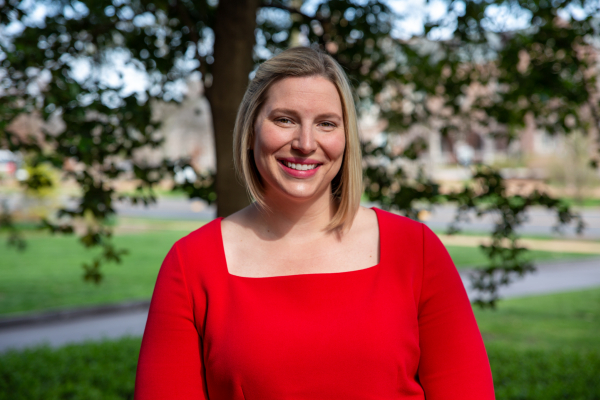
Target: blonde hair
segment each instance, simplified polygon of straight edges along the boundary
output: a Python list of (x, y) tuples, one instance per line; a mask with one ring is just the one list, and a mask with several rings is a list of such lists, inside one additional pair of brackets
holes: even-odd
[(247, 89), (237, 114), (234, 131), (234, 163), (237, 174), (243, 180), (250, 195), (262, 208), (267, 208), (264, 199), (264, 188), (254, 161), (251, 145), (254, 140), (254, 123), (266, 98), (268, 90), (275, 81), (290, 77), (322, 76), (332, 82), (337, 88), (342, 104), (346, 143), (341, 169), (332, 181), (332, 194), (338, 201), (338, 208), (327, 228), (328, 230), (349, 228), (358, 210), (363, 187), (362, 176), (362, 163), (356, 111), (352, 90), (347, 77), (341, 66), (330, 56), (322, 52), (306, 47), (296, 47), (284, 51), (261, 64)]

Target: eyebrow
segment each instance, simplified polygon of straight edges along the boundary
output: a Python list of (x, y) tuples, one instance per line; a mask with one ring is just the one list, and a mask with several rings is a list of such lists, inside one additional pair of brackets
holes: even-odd
[[(296, 110), (285, 108), (275, 108), (270, 111), (269, 114), (270, 115), (277, 113), (290, 114), (288, 115), (298, 116), (298, 112)], [(336, 113), (325, 113), (317, 115), (317, 118), (326, 118), (324, 119), (332, 118), (336, 118), (340, 120), (344, 120), (341, 116)]]

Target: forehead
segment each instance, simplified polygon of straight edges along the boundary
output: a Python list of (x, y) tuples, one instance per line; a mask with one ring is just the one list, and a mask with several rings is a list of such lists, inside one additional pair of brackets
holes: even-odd
[(308, 77), (290, 77), (282, 79), (276, 82), (268, 89), (264, 106), (268, 113), (270, 109), (277, 108), (290, 108), (300, 111), (336, 112), (342, 115), (342, 103), (336, 86), (329, 80), (321, 76), (310, 76)]

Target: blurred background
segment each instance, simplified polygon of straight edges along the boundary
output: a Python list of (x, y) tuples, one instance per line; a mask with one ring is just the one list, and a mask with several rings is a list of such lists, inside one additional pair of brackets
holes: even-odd
[(232, 168), (232, 134), (236, 111), (258, 64), (290, 46), (312, 46), (330, 54), (344, 67), (355, 89), (364, 159), (364, 205), (383, 208), (426, 223), (441, 237), (462, 276), (489, 354), (498, 399), (600, 399), (600, 81), (600, 5), (599, 1), (495, 0), (463, 1), (441, 0), (331, 0), (327, 1), (273, 0), (0, 0), (0, 399), (132, 399), (136, 362), (149, 301), (161, 261), (174, 242), (217, 216), (228, 216), (251, 202)]

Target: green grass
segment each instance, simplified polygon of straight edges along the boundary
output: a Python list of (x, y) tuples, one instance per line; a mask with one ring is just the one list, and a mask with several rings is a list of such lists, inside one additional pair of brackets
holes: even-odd
[(100, 285), (83, 281), (81, 263), (90, 260), (94, 253), (83, 248), (74, 236), (62, 236), (28, 235), (28, 248), (22, 252), (6, 247), (5, 243), (0, 243), (0, 314), (22, 313), (28, 311), (57, 309), (67, 307), (93, 305), (150, 298), (161, 262), (174, 242), (189, 232), (183, 231), (166, 231), (116, 236), (114, 241), (117, 246), (129, 249), (130, 253), (123, 257), (122, 264), (108, 264), (103, 268), (104, 278)]
[(475, 309), (475, 313), (481, 333), (488, 347), (512, 348), (516, 350), (534, 349), (543, 350), (571, 350), (575, 351), (594, 350), (600, 354), (600, 288), (582, 291), (512, 299), (501, 300), (498, 305), (497, 310), (483, 310)]
[(590, 290), (503, 300), (499, 302), (497, 310), (483, 310), (475, 309), (475, 315), (487, 349), (493, 374), (497, 399), (521, 400), (526, 399), (536, 400), (569, 399), (593, 400), (600, 399), (600, 333), (600, 287)]
[[(590, 290), (501, 301), (497, 310), (476, 311), (476, 316), (485, 341), (492, 370), (497, 400), (596, 400), (600, 398), (600, 337), (600, 288)], [(0, 355), (0, 400), (117, 399), (132, 399), (137, 358), (140, 344), (139, 338), (125, 338), (120, 340), (66, 346), (58, 349), (43, 347), (22, 351), (11, 351)]]
[[(446, 247), (458, 269), (464, 268), (482, 266), (486, 265), (487, 259), (485, 254), (477, 247), (447, 246)], [(533, 250), (529, 250), (526, 255), (527, 258), (536, 262), (567, 260), (573, 260), (592, 257), (598, 257), (598, 255), (583, 254), (579, 253), (552, 252)]]
[(575, 207), (590, 208), (596, 208), (600, 207), (600, 198), (585, 198), (580, 200), (573, 198), (562, 198), (563, 202), (564, 201), (571, 206)]
[[(19, 314), (34, 311), (50, 310), (62, 308), (114, 303), (124, 301), (150, 298), (158, 270), (164, 257), (173, 243), (192, 229), (203, 223), (168, 221), (140, 220), (130, 222), (150, 224), (153, 231), (118, 235), (113, 240), (118, 247), (129, 249), (130, 254), (123, 256), (123, 264), (108, 264), (103, 268), (104, 280), (100, 285), (82, 281), (81, 263), (91, 260), (94, 253), (83, 248), (74, 236), (52, 236), (36, 232), (26, 232), (29, 247), (22, 253), (13, 248), (8, 248), (4, 242), (4, 236), (0, 236), (0, 315)], [(480, 265), (485, 262), (485, 257), (478, 248), (457, 247), (451, 246), (448, 249), (458, 268)], [(581, 254), (538, 252), (532, 252), (532, 256), (538, 260), (578, 258)]]

